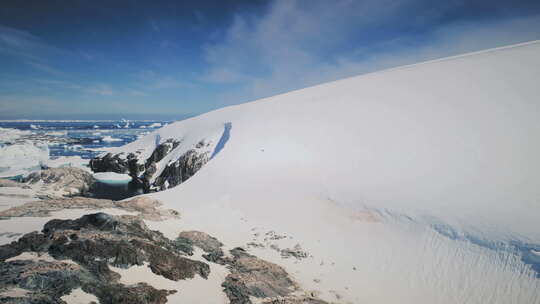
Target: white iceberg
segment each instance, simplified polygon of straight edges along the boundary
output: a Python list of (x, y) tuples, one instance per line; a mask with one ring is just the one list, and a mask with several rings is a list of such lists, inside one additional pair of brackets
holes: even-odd
[(122, 141), (122, 139), (116, 138), (111, 137), (111, 136), (108, 135), (104, 137), (101, 140), (101, 141), (106, 142), (117, 142)]
[(35, 145), (31, 143), (26, 143), (24, 144), (17, 144), (1, 147), (0, 148), (0, 177), (6, 177), (23, 176), (29, 174), (31, 171), (40, 169), (42, 164), (46, 162), (49, 158), (49, 150), (47, 145)]
[(21, 137), (27, 135), (29, 135), (33, 132), (29, 131), (26, 131), (17, 129), (7, 128), (0, 128), (0, 143), (8, 143), (20, 138)]
[(51, 168), (72, 167), (76, 167), (84, 169), (88, 171), (91, 171), (88, 167), (89, 160), (87, 159), (83, 159), (79, 156), (62, 156), (53, 159), (49, 159), (43, 162), (44, 165)]

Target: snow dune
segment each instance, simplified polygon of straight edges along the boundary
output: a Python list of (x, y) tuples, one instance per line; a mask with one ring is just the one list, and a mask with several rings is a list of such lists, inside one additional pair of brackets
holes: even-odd
[(244, 246), (253, 239), (253, 231), (279, 231), (289, 235), (314, 257), (299, 261), (281, 258), (278, 253), (267, 249), (252, 249), (256, 254), (286, 267), (306, 290), (317, 290), (324, 300), (345, 303), (540, 303), (539, 266), (526, 259), (526, 255), (536, 256), (540, 249), (540, 92), (540, 41), (528, 43), (362, 75), (218, 110), (164, 127), (137, 141), (119, 149), (127, 152), (153, 147), (157, 133), (162, 138), (191, 138), (193, 142), (209, 136), (214, 138), (228, 122), (228, 141), (196, 175), (177, 187), (150, 195), (182, 213), (181, 223), (164, 223), (160, 229), (176, 232), (188, 228), (208, 232), (230, 246)]

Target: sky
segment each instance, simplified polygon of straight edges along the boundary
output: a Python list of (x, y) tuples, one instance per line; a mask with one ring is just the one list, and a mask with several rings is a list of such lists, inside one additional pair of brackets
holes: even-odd
[(227, 106), (246, 102), (326, 82), (393, 67), (490, 48), (540, 39), (540, 1), (511, 0), (453, 0), (443, 1), (421, 0), (297, 0), (219, 0), (215, 1), (59, 0), (1, 0), (0, 8), (0, 119), (180, 119)]

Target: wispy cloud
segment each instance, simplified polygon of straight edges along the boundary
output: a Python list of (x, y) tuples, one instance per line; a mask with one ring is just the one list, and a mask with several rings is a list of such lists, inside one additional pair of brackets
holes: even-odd
[(223, 100), (228, 103), (242, 102), (337, 79), (386, 68), (488, 48), (531, 40), (540, 39), (540, 16), (485, 20), (479, 19), (441, 22), (446, 14), (464, 4), (460, 1), (438, 2), (436, 9), (427, 1), (388, 1), (384, 0), (352, 1), (333, 1), (315, 0), (311, 1), (277, 0), (270, 5), (268, 11), (262, 16), (242, 14), (236, 16), (222, 39), (203, 48), (209, 68), (201, 78), (206, 82), (236, 84), (241, 88), (228, 91)]
[(44, 42), (38, 37), (28, 32), (4, 26), (0, 26), (0, 54), (9, 56), (37, 70), (57, 75), (63, 74), (60, 70), (52, 66), (48, 61), (51, 57), (65, 56), (68, 52)]
[(96, 85), (87, 89), (88, 92), (95, 94), (107, 96), (113, 95), (113, 90), (111, 86), (107, 84), (100, 84)]
[(64, 76), (67, 74), (47, 64), (42, 63), (38, 62), (30, 61), (25, 61), (26, 64), (32, 67), (37, 70), (38, 70), (51, 74), (58, 76)]

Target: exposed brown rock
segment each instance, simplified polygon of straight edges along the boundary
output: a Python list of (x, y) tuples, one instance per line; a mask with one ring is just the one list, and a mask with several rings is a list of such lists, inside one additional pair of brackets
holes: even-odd
[(50, 213), (66, 209), (92, 209), (97, 210), (107, 208), (116, 208), (132, 212), (138, 212), (139, 216), (145, 219), (157, 221), (169, 218), (174, 218), (179, 217), (179, 213), (173, 210), (159, 208), (162, 204), (158, 201), (145, 197), (139, 197), (126, 201), (115, 201), (103, 199), (97, 199), (82, 197), (75, 197), (73, 198), (66, 198), (50, 199), (31, 202), (15, 207), (6, 210), (0, 211), (0, 217), (23, 217), (27, 216), (38, 217), (43, 217), (50, 216)]

